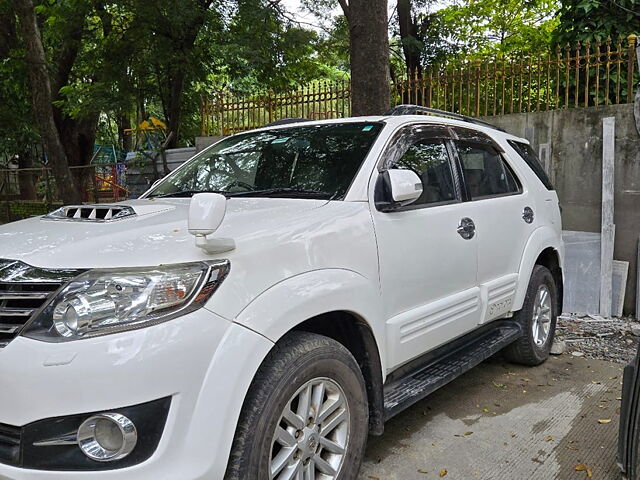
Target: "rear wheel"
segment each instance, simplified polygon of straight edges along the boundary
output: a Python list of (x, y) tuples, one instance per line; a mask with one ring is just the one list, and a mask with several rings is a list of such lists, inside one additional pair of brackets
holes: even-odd
[(365, 386), (358, 364), (347, 349), (332, 339), (319, 335), (295, 331), (278, 342), (259, 370), (248, 392), (236, 433), (225, 480), (255, 479), (260, 480), (351, 480), (356, 478), (362, 460), (368, 427), (368, 407)]
[(548, 269), (540, 265), (535, 265), (530, 280), (523, 307), (515, 316), (516, 321), (520, 322), (524, 332), (523, 336), (504, 350), (505, 357), (510, 361), (527, 365), (538, 365), (544, 362), (548, 357), (555, 333), (556, 324), (558, 312), (557, 289), (553, 276)]

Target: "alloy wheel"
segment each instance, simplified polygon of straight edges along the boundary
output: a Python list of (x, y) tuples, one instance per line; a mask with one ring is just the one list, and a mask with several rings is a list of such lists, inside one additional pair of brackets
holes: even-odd
[(544, 284), (539, 287), (534, 301), (533, 312), (532, 331), (534, 343), (538, 346), (542, 346), (547, 342), (550, 332), (552, 311), (551, 304), (551, 295), (548, 286)]
[(275, 431), (272, 443), (269, 470), (271, 480), (333, 480), (337, 478), (344, 463), (350, 433), (350, 417), (348, 401), (342, 388), (334, 381), (328, 378), (315, 378), (305, 383), (286, 403)]

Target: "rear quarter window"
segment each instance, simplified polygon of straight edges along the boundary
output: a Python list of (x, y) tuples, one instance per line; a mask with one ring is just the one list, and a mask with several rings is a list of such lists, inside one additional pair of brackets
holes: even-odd
[(526, 143), (509, 140), (508, 143), (513, 148), (532, 170), (548, 190), (554, 190), (554, 187), (539, 160), (538, 157), (530, 145), (526, 144)]

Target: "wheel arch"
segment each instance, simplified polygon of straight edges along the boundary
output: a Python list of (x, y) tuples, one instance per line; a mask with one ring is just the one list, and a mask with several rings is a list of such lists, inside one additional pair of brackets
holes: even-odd
[(384, 422), (383, 401), (383, 390), (385, 357), (384, 344), (379, 341), (382, 337), (384, 322), (381, 316), (382, 307), (377, 285), (356, 272), (342, 269), (323, 269), (297, 275), (275, 285), (264, 292), (240, 313), (235, 321), (276, 343), (290, 332), (300, 331), (324, 335), (340, 343), (348, 349), (359, 365), (366, 383), (370, 413), (369, 425), (371, 434), (382, 435)]
[(372, 330), (365, 320), (350, 312), (344, 311), (332, 311), (317, 316), (304, 321), (294, 327), (291, 331), (301, 331), (323, 335), (333, 339), (347, 348), (357, 361), (365, 381), (369, 406), (369, 432), (374, 435), (382, 435), (384, 428), (383, 383), (380, 356), (377, 343)]
[(535, 265), (541, 265), (548, 269), (551, 273), (555, 281), (557, 292), (557, 303), (558, 313), (562, 313), (563, 299), (563, 292), (564, 288), (563, 283), (563, 272), (560, 261), (560, 256), (557, 250), (552, 247), (547, 247), (539, 254), (535, 262)]
[(562, 312), (563, 286), (564, 245), (560, 234), (549, 227), (540, 227), (533, 232), (525, 247), (519, 270), (519, 283), (514, 300), (512, 310), (516, 311), (522, 308), (530, 278), (535, 265), (542, 265), (549, 269), (554, 277), (558, 291), (558, 311)]

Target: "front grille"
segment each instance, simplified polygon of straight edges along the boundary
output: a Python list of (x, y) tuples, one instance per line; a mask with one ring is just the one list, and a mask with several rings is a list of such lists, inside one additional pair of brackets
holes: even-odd
[(0, 282), (0, 348), (4, 347), (17, 336), (24, 326), (33, 315), (61, 285), (61, 283), (20, 283)]
[(63, 283), (80, 274), (83, 270), (73, 269), (49, 269), (34, 267), (20, 261), (0, 259), (0, 348), (4, 347), (19, 334), (25, 325), (32, 317), (59, 288)]
[(12, 465), (18, 465), (20, 454), (21, 428), (2, 424), (0, 424), (0, 463), (4, 463)]

